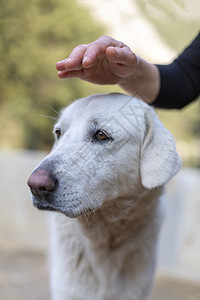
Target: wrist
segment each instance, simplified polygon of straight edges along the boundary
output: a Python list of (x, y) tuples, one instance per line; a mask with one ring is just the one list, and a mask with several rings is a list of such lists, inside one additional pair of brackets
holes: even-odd
[(160, 77), (158, 68), (154, 65), (147, 62), (139, 57), (137, 57), (138, 61), (137, 66), (132, 74), (133, 75), (128, 76), (125, 78), (121, 78), (118, 84), (122, 88), (126, 91), (134, 96), (139, 98), (150, 104), (151, 103), (155, 100), (159, 92), (160, 86)]

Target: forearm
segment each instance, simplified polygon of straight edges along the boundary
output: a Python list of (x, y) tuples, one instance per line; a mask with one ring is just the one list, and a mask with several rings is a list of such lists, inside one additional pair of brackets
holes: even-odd
[(174, 108), (178, 109), (182, 108), (197, 98), (200, 93), (200, 33), (194, 40), (173, 63), (166, 65), (152, 65), (138, 57), (138, 65), (135, 71), (127, 78), (122, 80), (119, 84), (122, 88), (131, 94), (140, 98), (156, 107), (161, 108), (173, 109)]
[(194, 40), (183, 52), (174, 62), (168, 65), (158, 65), (160, 76), (160, 89), (158, 95), (153, 103), (153, 105), (159, 108), (176, 109), (182, 108), (197, 98), (200, 93), (200, 33)]

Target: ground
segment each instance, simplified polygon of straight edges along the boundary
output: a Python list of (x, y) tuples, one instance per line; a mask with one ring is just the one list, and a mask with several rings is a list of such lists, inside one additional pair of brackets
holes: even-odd
[[(0, 250), (0, 299), (19, 300), (49, 300), (50, 298), (48, 279), (48, 265), (47, 260), (44, 254), (36, 251), (32, 252), (30, 250), (26, 251), (12, 249), (12, 251), (4, 251)], [(156, 280), (152, 295), (151, 300), (200, 300), (200, 286), (195, 285), (184, 282), (173, 281), (168, 279), (160, 279)]]

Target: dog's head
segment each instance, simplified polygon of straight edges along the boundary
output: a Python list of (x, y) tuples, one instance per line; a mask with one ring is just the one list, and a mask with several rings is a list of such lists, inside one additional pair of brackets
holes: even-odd
[(76, 217), (101, 207), (104, 202), (115, 199), (130, 198), (141, 192), (141, 187), (146, 190), (155, 188), (164, 184), (180, 169), (181, 160), (177, 154), (173, 137), (164, 127), (158, 119), (154, 111), (150, 106), (135, 98), (121, 94), (108, 94), (106, 95), (96, 95), (76, 101), (62, 111), (60, 118), (54, 128), (55, 142), (52, 151), (33, 172), (28, 181), (32, 194), (33, 204), (40, 209), (61, 212), (70, 217)]

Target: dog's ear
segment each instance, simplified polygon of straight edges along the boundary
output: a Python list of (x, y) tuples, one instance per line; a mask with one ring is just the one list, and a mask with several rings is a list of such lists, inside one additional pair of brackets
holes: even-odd
[(141, 151), (141, 159), (140, 166), (141, 178), (143, 186), (150, 189), (160, 186), (165, 183), (173, 177), (178, 171), (181, 165), (181, 160), (177, 153), (174, 139), (172, 135), (163, 125), (159, 120), (156, 114), (153, 110), (150, 109), (145, 112), (145, 119), (146, 131)]

